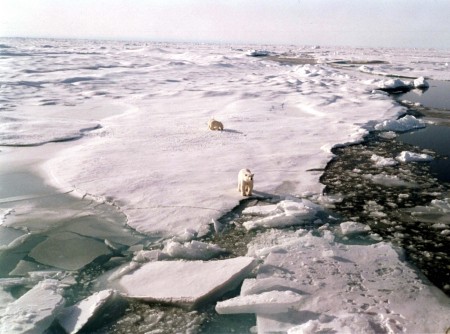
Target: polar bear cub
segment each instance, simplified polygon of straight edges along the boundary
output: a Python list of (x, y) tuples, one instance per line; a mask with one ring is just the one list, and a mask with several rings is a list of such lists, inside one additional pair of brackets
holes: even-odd
[(208, 126), (210, 130), (218, 130), (222, 131), (223, 129), (223, 124), (221, 122), (214, 119), (210, 119), (208, 123)]
[(242, 195), (243, 196), (250, 196), (252, 195), (253, 185), (253, 178), (254, 176), (249, 169), (241, 169), (238, 175), (238, 190)]

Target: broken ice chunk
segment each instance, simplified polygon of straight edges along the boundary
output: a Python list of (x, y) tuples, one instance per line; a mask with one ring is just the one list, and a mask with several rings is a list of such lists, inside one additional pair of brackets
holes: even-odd
[(424, 162), (433, 160), (432, 156), (425, 154), (416, 153), (407, 151), (403, 151), (395, 158), (398, 160), (404, 162), (410, 162), (414, 161), (419, 162)]
[(340, 224), (340, 226), (342, 234), (347, 236), (350, 235), (358, 234), (370, 231), (371, 229), (369, 226), (364, 224), (351, 221), (347, 221), (349, 222), (344, 222)]
[(172, 257), (183, 259), (198, 260), (205, 260), (213, 258), (217, 256), (222, 253), (226, 252), (226, 250), (214, 244), (211, 244), (194, 240), (184, 244), (174, 241), (169, 241), (165, 246), (163, 251)]
[(265, 314), (275, 314), (287, 312), (292, 307), (300, 303), (302, 299), (302, 296), (292, 291), (269, 291), (259, 294), (240, 296), (217, 303), (215, 308), (217, 313), (222, 314), (258, 313)]
[(118, 316), (122, 313), (126, 303), (117, 291), (111, 290), (104, 290), (94, 294), (72, 306), (64, 309), (58, 317), (57, 320), (67, 333), (77, 333), (81, 330), (85, 331), (89, 328), (89, 331), (94, 330), (97, 326), (97, 324), (102, 324)]
[(422, 120), (418, 119), (411, 115), (407, 115), (397, 120), (386, 120), (380, 123), (375, 126), (375, 130), (382, 131), (396, 131), (401, 132), (408, 131), (414, 129), (423, 128), (427, 126)]
[(272, 210), (268, 210), (269, 215), (260, 219), (244, 222), (243, 225), (247, 230), (251, 230), (259, 228), (265, 228), (282, 227), (302, 224), (312, 219), (321, 208), (319, 205), (315, 204), (308, 200), (304, 199), (297, 199), (293, 200), (283, 200), (276, 205), (276, 209)]
[(58, 292), (58, 282), (54, 280), (46, 280), (41, 282), (18, 299), (7, 306), (0, 315), (0, 333), (43, 333), (52, 323), (56, 316), (64, 306), (64, 298)]
[(303, 293), (298, 288), (298, 282), (294, 282), (290, 280), (284, 278), (278, 277), (268, 277), (270, 278), (252, 279), (246, 279), (243, 283), (241, 289), (241, 296), (245, 296), (270, 291), (286, 291), (288, 290), (301, 294)]
[(93, 261), (100, 256), (110, 254), (108, 247), (102, 242), (73, 233), (69, 232), (63, 232), (50, 237), (45, 241), (39, 244), (30, 252), (30, 256), (40, 263), (66, 270), (77, 270), (82, 268)]
[(249, 257), (240, 257), (231, 259), (212, 261), (168, 261), (150, 262), (143, 265), (128, 275), (121, 276), (116, 282), (111, 282), (117, 290), (121, 291), (129, 297), (148, 301), (170, 303), (179, 305), (191, 308), (208, 299), (215, 298), (222, 294), (235, 288), (252, 270), (256, 264), (254, 259)]
[(413, 82), (415, 88), (424, 89), (428, 88), (429, 87), (429, 83), (426, 81), (424, 77), (420, 77), (416, 79)]

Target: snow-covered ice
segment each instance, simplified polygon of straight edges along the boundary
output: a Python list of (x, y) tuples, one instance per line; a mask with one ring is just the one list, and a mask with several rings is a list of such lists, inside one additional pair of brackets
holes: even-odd
[(109, 280), (109, 284), (129, 297), (154, 302), (170, 303), (191, 308), (209, 299), (217, 297), (235, 288), (249, 275), (256, 265), (255, 260), (251, 257), (238, 257), (224, 260), (206, 261), (162, 261), (150, 262), (135, 268), (124, 275), (119, 276), (117, 280)]
[[(371, 245), (346, 245), (335, 242), (328, 230), (323, 230), (324, 237), (315, 236), (305, 231), (286, 231), (268, 230), (257, 238), (252, 246), (257, 249), (269, 248), (270, 252), (261, 252), (264, 263), (259, 267), (256, 282), (261, 281), (260, 288), (240, 295), (241, 297), (230, 301), (230, 310), (249, 311), (258, 299), (271, 294), (278, 295), (280, 291), (288, 291), (298, 294), (299, 300), (283, 312), (276, 314), (270, 314), (269, 298), (265, 299), (267, 303), (261, 311), (256, 311), (257, 315), (258, 333), (283, 332), (309, 328), (314, 328), (310, 332), (327, 330), (368, 333), (391, 332), (419, 332), (423, 333), (446, 332), (450, 321), (450, 304), (447, 297), (439, 290), (423, 280), (422, 276), (405, 262), (401, 251), (384, 242)], [(274, 309), (277, 310), (279, 299), (274, 298)], [(219, 308), (227, 303), (219, 302)], [(254, 281), (251, 286), (256, 286)]]
[(381, 131), (395, 131), (400, 132), (409, 131), (415, 129), (424, 128), (426, 125), (424, 121), (415, 117), (411, 115), (407, 115), (403, 117), (396, 120), (386, 120), (376, 125), (374, 129)]

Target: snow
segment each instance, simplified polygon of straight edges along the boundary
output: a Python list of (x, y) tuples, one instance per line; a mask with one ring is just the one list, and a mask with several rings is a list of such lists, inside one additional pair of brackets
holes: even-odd
[(402, 151), (396, 158), (398, 160), (402, 162), (425, 162), (433, 160), (433, 157), (427, 154), (423, 153), (418, 153), (406, 151)]
[(52, 323), (57, 315), (64, 306), (64, 299), (58, 291), (58, 282), (53, 280), (44, 280), (38, 284), (18, 299), (8, 305), (4, 310), (0, 311), (0, 333), (43, 333)]
[[(446, 332), (450, 318), (450, 302), (441, 291), (424, 281), (418, 272), (403, 260), (402, 253), (391, 245), (383, 242), (371, 245), (346, 245), (335, 242), (326, 229), (323, 236), (315, 236), (305, 231), (286, 231), (268, 230), (260, 234), (251, 247), (261, 250), (265, 248), (271, 251), (259, 253), (264, 262), (259, 268), (256, 280), (250, 286), (253, 290), (231, 300), (229, 310), (248, 312), (260, 297), (266, 294), (270, 296), (271, 292), (275, 295), (282, 291), (299, 294), (299, 300), (281, 313), (269, 315), (271, 309), (267, 298), (262, 310), (256, 310), (258, 333), (291, 331), (301, 333), (300, 328), (311, 332), (323, 330), (342, 332), (376, 333), (381, 332)], [(278, 310), (279, 299), (274, 298), (274, 311)], [(254, 288), (260, 280), (260, 290)], [(217, 306), (227, 305), (220, 301)], [(243, 298), (250, 296), (254, 298)]]
[(140, 299), (150, 302), (159, 302), (175, 304), (191, 308), (210, 299), (215, 298), (234, 288), (248, 276), (256, 264), (252, 257), (238, 257), (232, 259), (209, 261), (164, 261), (150, 262), (136, 268), (124, 275), (119, 275), (118, 279), (109, 281), (111, 287), (117, 289), (128, 297)]
[[(375, 122), (394, 118), (405, 112), (404, 107), (397, 105), (387, 96), (371, 94), (363, 80), (360, 73), (352, 74), (321, 64), (292, 67), (251, 57), (219, 46), (185, 46), (183, 51), (174, 46), (168, 45), (161, 48), (141, 47), (131, 52), (114, 48), (97, 50), (106, 56), (105, 62), (133, 63), (134, 69), (120, 67), (104, 68), (92, 75), (86, 69), (74, 74), (59, 72), (45, 73), (49, 93), (66, 97), (79, 109), (91, 111), (92, 119), (99, 111), (101, 128), (89, 132), (81, 139), (44, 164), (42, 170), (50, 182), (60, 188), (73, 188), (79, 195), (114, 204), (127, 215), (129, 225), (141, 232), (151, 234), (181, 235), (187, 229), (199, 230), (237, 205), (242, 198), (235, 188), (239, 169), (248, 168), (255, 173), (255, 195), (287, 195), (320, 194), (323, 188), (319, 181), (321, 173), (315, 170), (322, 169), (332, 157), (331, 149), (336, 145), (358, 142), (367, 134), (370, 127), (363, 128), (366, 119)], [(225, 130), (221, 132), (210, 131), (206, 124), (212, 116), (224, 123)], [(106, 89), (110, 92), (104, 95), (91, 94), (86, 97), (86, 91), (102, 92)], [(92, 78), (88, 80), (66, 83), (73, 77)], [(114, 110), (113, 116), (104, 118), (107, 108)], [(51, 62), (43, 65), (53, 68)], [(48, 106), (50, 111), (57, 106)], [(151, 60), (151, 66), (144, 66)], [(100, 76), (101, 80), (91, 79)]]

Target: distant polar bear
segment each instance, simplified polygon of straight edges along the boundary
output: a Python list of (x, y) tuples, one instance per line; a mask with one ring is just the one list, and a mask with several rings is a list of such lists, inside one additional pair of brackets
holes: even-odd
[(238, 190), (242, 195), (243, 196), (250, 196), (252, 195), (253, 185), (253, 178), (254, 176), (249, 169), (241, 169), (238, 175)]
[(210, 130), (218, 130), (222, 131), (223, 129), (223, 124), (221, 122), (214, 119), (210, 119), (208, 123), (208, 126)]

